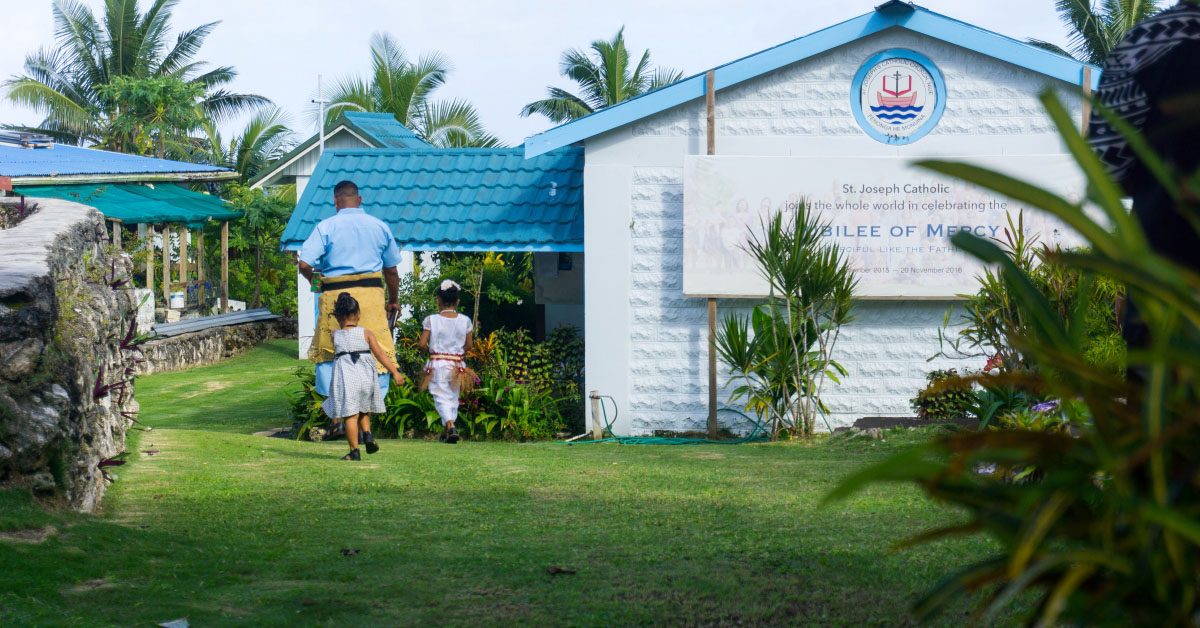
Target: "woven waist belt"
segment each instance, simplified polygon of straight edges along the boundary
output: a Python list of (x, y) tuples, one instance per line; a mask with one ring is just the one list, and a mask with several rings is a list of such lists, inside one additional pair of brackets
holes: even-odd
[(430, 361), (438, 361), (463, 362), (464, 356), (460, 354), (431, 354), (429, 358)]
[(335, 359), (344, 356), (350, 356), (352, 363), (357, 363), (361, 355), (372, 353), (370, 350), (362, 350), (360, 351), (355, 351), (341, 352), (335, 353)]
[(329, 279), (322, 278), (320, 287), (322, 292), (326, 292), (339, 289), (358, 288), (378, 288), (382, 289), (383, 285), (380, 277), (373, 277), (361, 279), (339, 281), (335, 278)]

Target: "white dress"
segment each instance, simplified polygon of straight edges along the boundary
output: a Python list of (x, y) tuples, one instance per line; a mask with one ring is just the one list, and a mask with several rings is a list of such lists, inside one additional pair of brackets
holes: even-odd
[(467, 334), (472, 331), (473, 325), (469, 317), (461, 314), (453, 318), (437, 314), (426, 317), (422, 327), (430, 332), (429, 349), (431, 357), (425, 368), (430, 371), (429, 391), (432, 396), (443, 425), (456, 420), (459, 402), (459, 389), (455, 374), (459, 368), (463, 366), (463, 353)]
[(346, 329), (334, 330), (332, 334), (335, 355), (329, 395), (322, 404), (322, 410), (333, 419), (355, 416), (360, 413), (382, 413), (386, 411), (384, 397), (378, 382), (376, 362), (365, 337), (364, 327), (353, 327)]

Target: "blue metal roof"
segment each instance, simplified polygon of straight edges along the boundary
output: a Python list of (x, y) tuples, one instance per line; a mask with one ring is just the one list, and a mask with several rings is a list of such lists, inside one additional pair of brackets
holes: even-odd
[(200, 164), (160, 159), (61, 144), (56, 144), (46, 148), (30, 148), (0, 145), (0, 176), (53, 178), (80, 175), (147, 175), (212, 173), (232, 173), (228, 169), (206, 164)]
[(547, 251), (578, 252), (583, 250), (583, 149), (574, 148), (560, 149), (526, 160), (523, 147), (495, 149), (374, 149), (328, 150), (323, 154), (281, 237), (283, 249), (298, 249), (319, 221), (335, 214), (331, 191), (337, 182), (348, 179), (359, 185), (366, 212), (388, 223), (399, 245), (406, 250), (431, 251)]
[[(908, 2), (890, 0), (871, 12), (715, 68), (713, 89), (720, 90), (893, 27), (899, 27), (975, 51), (1068, 83), (1082, 85), (1084, 67), (1091, 67), (1091, 89), (1098, 88), (1101, 68), (945, 16)], [(531, 157), (578, 142), (705, 96), (705, 71), (670, 85), (555, 127), (525, 139), (526, 155)]]
[(375, 113), (347, 111), (342, 114), (350, 127), (367, 135), (369, 140), (373, 141), (377, 147), (386, 148), (424, 148), (432, 146), (421, 139), (411, 130), (396, 120), (395, 116), (390, 113)]

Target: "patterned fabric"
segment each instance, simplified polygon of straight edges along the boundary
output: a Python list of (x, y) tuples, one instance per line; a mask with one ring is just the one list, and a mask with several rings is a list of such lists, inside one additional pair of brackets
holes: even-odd
[[(1200, 5), (1189, 2), (1182, 3), (1145, 20), (1130, 30), (1120, 44), (1112, 50), (1105, 63), (1097, 97), (1098, 101), (1141, 132), (1146, 131), (1147, 124), (1158, 104), (1161, 82), (1180, 79), (1163, 73), (1173, 52), (1186, 42), (1200, 42)], [(1110, 125), (1100, 112), (1093, 110), (1089, 122), (1089, 140), (1113, 176), (1128, 189), (1137, 166), (1137, 159), (1123, 136)], [(1199, 59), (1192, 58), (1187, 72), (1196, 73)]]
[(383, 394), (377, 383), (376, 362), (372, 355), (362, 327), (347, 328), (333, 331), (333, 342), (338, 356), (334, 362), (333, 374), (330, 389), (330, 396), (322, 403), (322, 410), (333, 419), (355, 416), (360, 413), (382, 413), (386, 410)]
[[(331, 286), (319, 295), (317, 326), (309, 351), (309, 360), (318, 363), (323, 363), (334, 359), (335, 349), (331, 334), (339, 325), (332, 315), (337, 297), (342, 292), (348, 292), (359, 302), (360, 314), (359, 326), (372, 330), (385, 354), (394, 361), (395, 357), (394, 341), (387, 320), (385, 304), (385, 290), (381, 287), (369, 287), (339, 288)], [(359, 279), (374, 278), (382, 284), (382, 274), (372, 274), (341, 276), (338, 280), (349, 281)], [(382, 365), (378, 365), (378, 373), (382, 374), (388, 372)]]

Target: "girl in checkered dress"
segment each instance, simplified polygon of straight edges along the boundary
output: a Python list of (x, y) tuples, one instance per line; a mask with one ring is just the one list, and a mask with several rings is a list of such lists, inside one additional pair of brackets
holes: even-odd
[(393, 361), (384, 352), (372, 331), (358, 326), (360, 315), (359, 304), (349, 293), (343, 292), (337, 296), (333, 314), (341, 328), (332, 332), (335, 356), (329, 397), (322, 403), (322, 410), (332, 418), (343, 419), (351, 451), (341, 459), (356, 461), (362, 459), (358, 448), (360, 431), (368, 454), (374, 453), (379, 449), (371, 433), (370, 414), (385, 412), (384, 396), (378, 381), (376, 359), (389, 371), (394, 382), (399, 386), (404, 380)]

